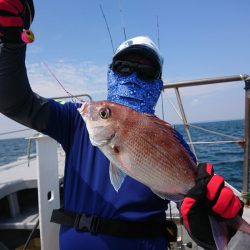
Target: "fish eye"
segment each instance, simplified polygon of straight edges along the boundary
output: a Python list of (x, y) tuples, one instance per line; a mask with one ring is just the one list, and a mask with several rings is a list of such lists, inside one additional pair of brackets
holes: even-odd
[(100, 117), (103, 119), (107, 119), (110, 115), (110, 110), (108, 108), (104, 108), (100, 110), (99, 113)]

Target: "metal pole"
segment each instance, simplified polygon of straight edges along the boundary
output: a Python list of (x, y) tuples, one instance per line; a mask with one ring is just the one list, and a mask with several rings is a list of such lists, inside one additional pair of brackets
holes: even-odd
[(238, 81), (242, 81), (248, 79), (249, 79), (249, 75), (243, 74), (242, 75), (226, 76), (222, 77), (218, 77), (201, 79), (186, 81), (181, 81), (173, 83), (171, 83), (165, 82), (163, 88), (164, 89), (186, 87), (196, 86), (201, 85), (215, 84), (220, 83), (231, 82)]
[(88, 94), (76, 94), (78, 95), (66, 96), (60, 96), (56, 97), (52, 97), (50, 98), (55, 100), (69, 98), (76, 97), (74, 98), (81, 97), (86, 97), (91, 101), (92, 101), (92, 97)]
[(175, 91), (181, 114), (185, 128), (190, 144), (190, 146), (197, 160), (198, 160), (197, 157), (194, 145), (193, 146), (191, 134), (189, 129), (189, 125), (187, 121), (187, 120), (183, 106), (181, 99), (180, 92), (179, 94), (179, 89), (177, 88), (175, 88)]
[(60, 208), (59, 180), (58, 167), (58, 163), (57, 152), (58, 146), (57, 142), (47, 136), (41, 135), (36, 138), (37, 153), (38, 175), (38, 192), (39, 210), (40, 232), (41, 246), (41, 250), (50, 250), (48, 249), (59, 250), (59, 225), (50, 222), (50, 218), (52, 213), (52, 210)]
[(242, 193), (244, 201), (248, 206), (250, 204), (249, 187), (248, 188), (249, 182), (249, 169), (250, 161), (249, 157), (250, 151), (250, 78), (247, 78), (245, 81), (245, 136), (244, 134), (245, 140), (244, 154), (243, 173), (243, 188)]

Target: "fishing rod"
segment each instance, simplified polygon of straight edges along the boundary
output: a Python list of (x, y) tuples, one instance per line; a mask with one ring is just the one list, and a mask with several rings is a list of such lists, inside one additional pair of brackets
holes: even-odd
[(121, 0), (119, 0), (119, 8), (120, 14), (121, 24), (123, 31), (125, 42), (127, 40), (126, 31), (124, 22), (124, 18), (122, 9)]
[(157, 34), (158, 46), (160, 50), (160, 35), (159, 24), (159, 20), (157, 15)]
[[(160, 50), (160, 34), (159, 23), (158, 14), (157, 17), (157, 37), (158, 47)], [(163, 97), (163, 93), (161, 90), (161, 105), (162, 115), (162, 119), (165, 120), (165, 116), (164, 107), (163, 99), (164, 95)]]
[(115, 51), (112, 38), (108, 23), (105, 15), (101, 4), (99, 6), (103, 17), (106, 25), (107, 30), (109, 34), (111, 44), (113, 52), (114, 54), (115, 52)]
[[(78, 96), (71, 94), (63, 85), (59, 80), (54, 73), (50, 68), (47, 63), (46, 63), (41, 60), (43, 64), (47, 69), (51, 75), (56, 81), (65, 92), (71, 99), (74, 103), (73, 97), (74, 98), (81, 102), (81, 103), (86, 101), (79, 98), (78, 97)], [(99, 4), (100, 8), (100, 9), (106, 25), (109, 35), (112, 48), (113, 52), (114, 54), (115, 52), (113, 42), (111, 34), (107, 20), (105, 15), (101, 4), (100, 5)]]

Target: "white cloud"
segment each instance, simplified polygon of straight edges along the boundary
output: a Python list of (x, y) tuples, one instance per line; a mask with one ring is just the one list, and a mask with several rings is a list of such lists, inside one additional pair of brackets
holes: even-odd
[[(71, 62), (64, 59), (59, 59), (55, 62), (35, 63), (27, 63), (28, 73), (31, 85), (34, 91), (44, 96), (50, 97), (66, 95), (66, 93), (63, 89), (57, 82), (46, 67), (45, 64), (47, 64), (49, 68), (67, 91), (73, 94), (86, 93), (92, 95), (94, 99), (105, 98), (106, 94), (106, 79), (107, 65), (97, 65), (92, 62)], [(240, 88), (243, 89), (243, 83), (239, 82), (235, 82), (231, 83), (217, 84), (180, 88), (180, 95), (185, 98), (192, 97), (193, 101), (192, 100), (193, 106), (198, 99), (200, 102), (200, 95), (204, 98), (213, 98), (215, 94), (219, 94), (223, 95), (225, 89), (233, 91)], [(175, 98), (174, 90), (166, 89), (165, 91), (170, 98)], [(166, 85), (171, 82), (165, 81)]]
[[(217, 84), (202, 86), (181, 88), (180, 92), (185, 110), (189, 121), (214, 120), (231, 119), (243, 117), (244, 105), (244, 91), (242, 82)], [(107, 65), (96, 65), (91, 62), (71, 62), (61, 59), (54, 62), (47, 63), (49, 67), (61, 83), (66, 90), (73, 94), (87, 93), (91, 95), (94, 100), (106, 99), (106, 81)], [(66, 93), (49, 72), (45, 65), (41, 62), (33, 62), (26, 62), (30, 83), (34, 91), (42, 96), (49, 97), (66, 96)], [(165, 119), (173, 123), (180, 122), (180, 118), (174, 111), (175, 108), (180, 112), (174, 91), (168, 89), (163, 96)], [(1, 132), (15, 130), (15, 123), (10, 123), (9, 119), (0, 116)], [(161, 102), (158, 102), (157, 108), (157, 112), (161, 118), (163, 112), (161, 109)], [(167, 99), (175, 105), (174, 109)], [(18, 130), (20, 125), (16, 125)]]
[[(181, 97), (182, 102), (187, 119), (191, 122), (199, 121), (218, 120), (222, 120), (239, 119), (244, 117), (244, 82), (233, 82), (235, 83), (214, 84), (201, 86), (180, 88), (179, 90)], [(180, 122), (180, 118), (177, 112), (180, 113), (180, 110), (175, 91), (172, 89), (168, 89), (164, 91), (164, 110), (165, 116), (167, 120), (173, 123)], [(158, 102), (158, 113), (162, 114), (161, 106)]]
[(200, 102), (198, 98), (196, 98), (192, 100), (191, 105), (192, 106), (200, 105), (199, 104)]
[[(56, 62), (52, 63), (27, 63), (27, 70), (31, 86), (34, 91), (43, 96), (49, 97), (62, 96), (67, 95), (63, 88), (64, 88), (69, 92), (73, 94), (86, 93), (91, 95), (95, 98), (97, 96), (101, 94), (105, 95), (106, 89), (106, 75), (107, 67), (95, 65), (91, 62), (77, 63), (71, 63), (61, 59)], [(62, 85), (62, 86), (57, 82), (56, 77)]]
[[(79, 94), (86, 93), (92, 96), (94, 100), (100, 99), (104, 99), (106, 95), (106, 77), (107, 67), (95, 65), (91, 62), (77, 63), (71, 63), (64, 60), (59, 60), (53, 63), (48, 63), (49, 68), (58, 79), (66, 90), (73, 94)], [(63, 89), (57, 82), (43, 63), (30, 63), (28, 62), (26, 63), (29, 80), (33, 91), (44, 97), (50, 97), (67, 96), (67, 93)], [(4, 133), (7, 132), (27, 128), (7, 118), (0, 114), (0, 125), (1, 123), (0, 133)], [(32, 130), (28, 130), (30, 131), (21, 133), (21, 136), (27, 136), (35, 132)], [(18, 137), (19, 133), (11, 135), (12, 134), (7, 134), (7, 138), (14, 137)], [(2, 134), (1, 139), (5, 138)]]

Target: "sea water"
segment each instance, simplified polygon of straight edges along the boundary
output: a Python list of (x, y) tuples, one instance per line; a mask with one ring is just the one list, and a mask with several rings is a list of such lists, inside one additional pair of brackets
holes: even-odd
[[(242, 190), (243, 168), (243, 157), (244, 151), (240, 144), (236, 143), (218, 143), (216, 144), (196, 144), (194, 145), (197, 157), (199, 162), (209, 162), (213, 164), (216, 173), (222, 175), (225, 179), (227, 181), (237, 189), (240, 191)], [(214, 142), (219, 141), (227, 141), (242, 140), (244, 133), (244, 120), (235, 120), (231, 121), (209, 122), (204, 123), (193, 124), (207, 130), (211, 130), (220, 133), (236, 137), (236, 138), (227, 137), (220, 135), (210, 133), (205, 131), (190, 127), (190, 131), (192, 138), (192, 142), (205, 142), (210, 141)], [(177, 125), (176, 128), (184, 137), (187, 141), (187, 137), (184, 129), (182, 125)]]
[[(195, 145), (196, 154), (199, 162), (210, 162), (214, 164), (215, 173), (223, 175), (228, 182), (240, 191), (242, 190), (243, 166), (243, 148), (237, 143), (223, 144), (207, 144)], [(27, 156), (29, 141), (23, 138), (19, 138), (17, 139), (10, 139), (0, 140), (0, 166), (16, 160), (21, 157)], [(244, 120), (234, 120), (232, 121), (209, 122), (203, 123), (197, 123), (192, 125), (201, 127), (205, 129), (214, 131), (236, 137), (237, 138), (242, 139), (244, 132)], [(218, 141), (226, 140), (229, 141), (236, 139), (229, 138), (219, 135), (212, 134), (198, 129), (195, 129), (191, 127), (190, 130), (193, 142)], [(184, 137), (187, 141), (186, 133), (182, 125), (176, 125), (175, 127)], [(31, 141), (30, 153), (35, 153), (35, 142)]]

